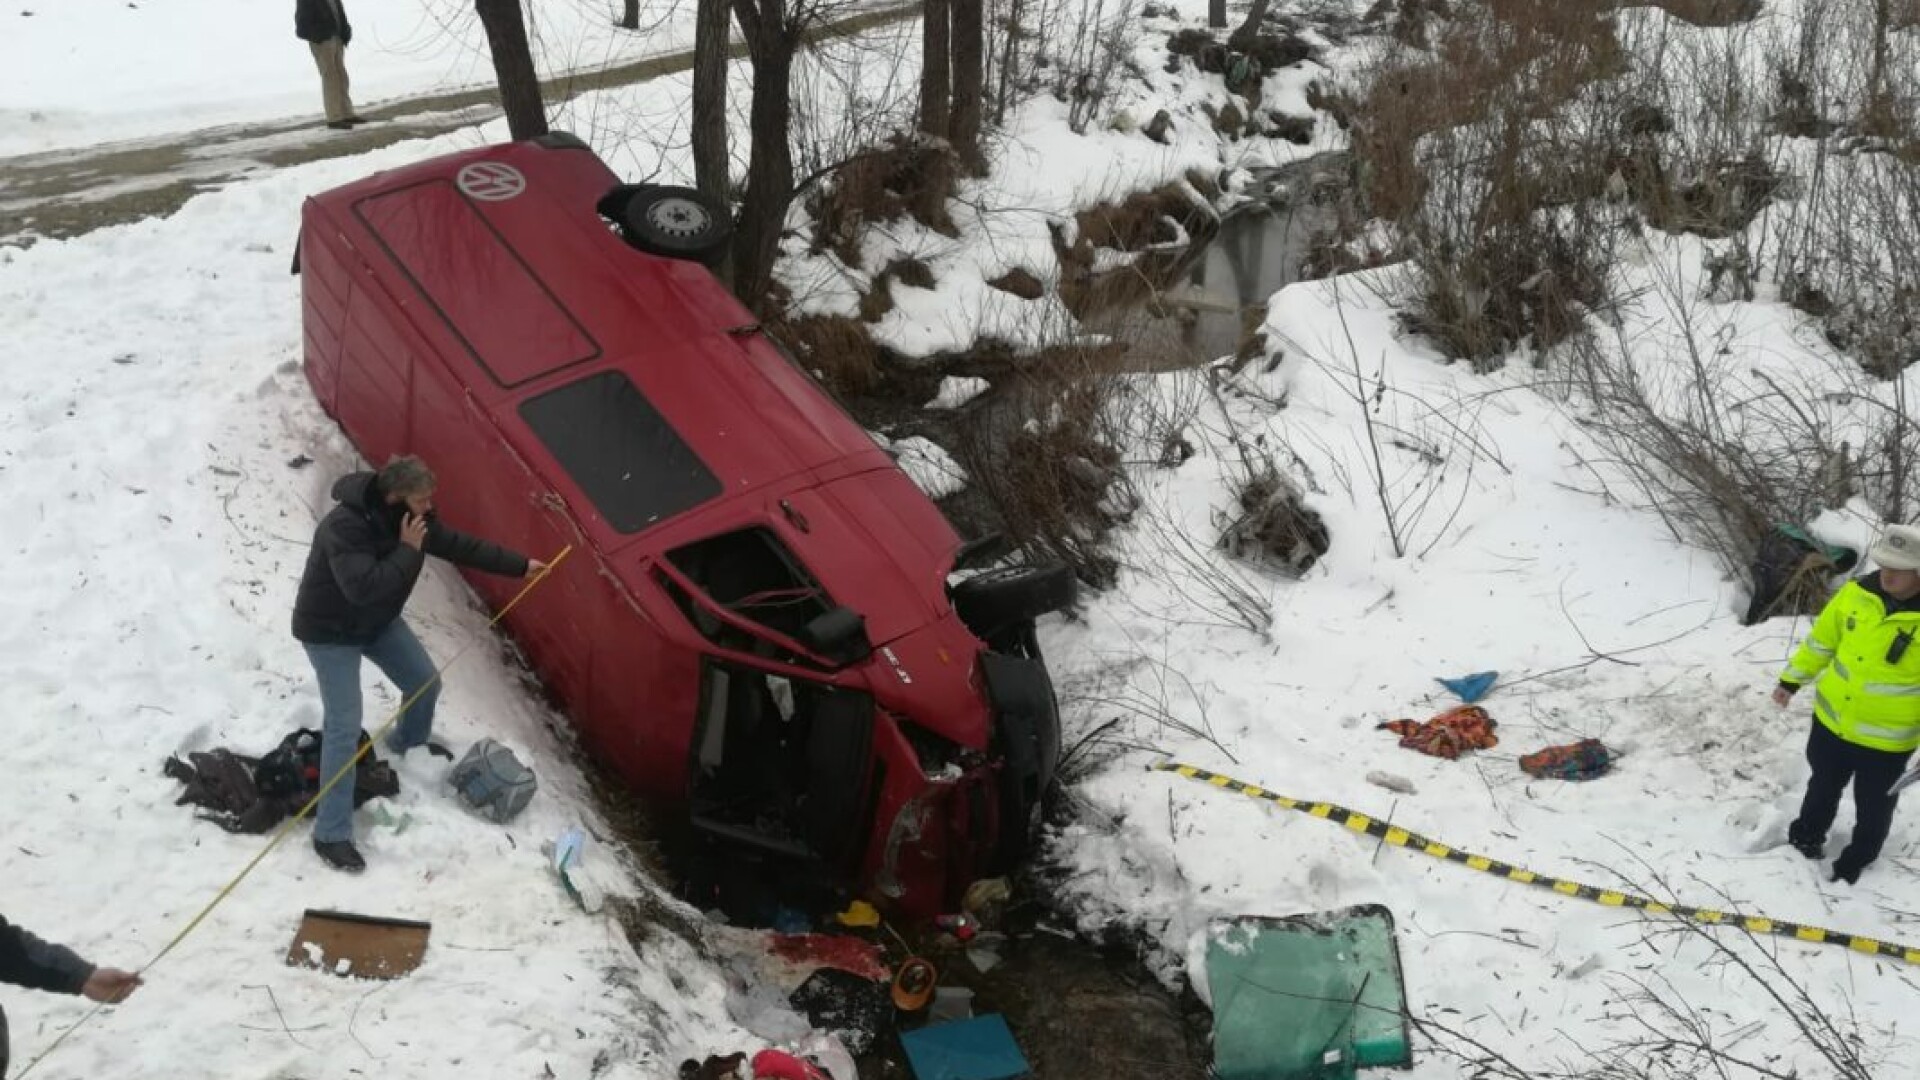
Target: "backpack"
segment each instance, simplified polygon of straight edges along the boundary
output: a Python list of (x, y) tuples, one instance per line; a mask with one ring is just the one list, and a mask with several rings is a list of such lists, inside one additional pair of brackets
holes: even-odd
[(496, 823), (504, 823), (518, 814), (532, 798), (537, 788), (536, 776), (509, 749), (489, 737), (474, 744), (448, 774), (448, 781), (469, 806)]
[[(302, 728), (289, 733), (276, 748), (260, 759), (254, 769), (254, 785), (262, 798), (290, 803), (288, 813), (296, 812), (317, 794), (325, 780), (320, 769), (322, 739), (320, 731)], [(354, 805), (357, 809), (372, 798), (397, 796), (399, 792), (398, 776), (389, 765), (369, 749), (360, 759), (355, 771)], [(371, 739), (363, 730), (359, 737), (359, 747), (365, 747)]]

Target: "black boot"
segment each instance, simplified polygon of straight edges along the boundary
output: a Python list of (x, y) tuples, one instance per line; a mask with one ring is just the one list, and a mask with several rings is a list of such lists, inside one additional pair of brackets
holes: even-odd
[(1831, 882), (1836, 883), (1843, 882), (1849, 885), (1856, 885), (1861, 874), (1863, 867), (1849, 865), (1837, 860), (1832, 869)]
[(1789, 843), (1794, 849), (1809, 860), (1818, 861), (1824, 857), (1824, 844), (1799, 840), (1790, 839)]
[(313, 845), (316, 852), (326, 864), (335, 869), (351, 873), (358, 873), (364, 871), (366, 863), (351, 841), (324, 842), (316, 840)]

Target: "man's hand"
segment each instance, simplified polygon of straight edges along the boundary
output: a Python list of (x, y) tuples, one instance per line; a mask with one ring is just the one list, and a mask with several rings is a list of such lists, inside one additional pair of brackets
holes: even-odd
[(1794, 694), (1794, 689), (1780, 684), (1774, 690), (1771, 696), (1773, 703), (1778, 707), (1784, 708), (1788, 706)]
[(102, 1003), (117, 1003), (122, 1001), (144, 982), (138, 975), (113, 968), (102, 967), (95, 970), (83, 985), (82, 994), (91, 1001)]
[(422, 550), (428, 527), (425, 516), (409, 513), (404, 517), (400, 537), (402, 542), (418, 551)]
[(538, 559), (528, 558), (527, 563), (527, 568), (523, 578), (531, 579), (546, 571), (550, 567), (547, 563)]

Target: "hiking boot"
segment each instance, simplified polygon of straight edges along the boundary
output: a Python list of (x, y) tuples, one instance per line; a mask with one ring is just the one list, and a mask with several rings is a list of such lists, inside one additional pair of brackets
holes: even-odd
[(324, 842), (316, 840), (313, 845), (316, 852), (326, 864), (335, 869), (350, 873), (358, 873), (364, 871), (366, 863), (351, 841)]
[(1837, 861), (1833, 866), (1830, 882), (1835, 883), (1843, 882), (1849, 885), (1856, 885), (1863, 868), (1845, 865)]
[(1790, 838), (1789, 843), (1791, 847), (1809, 860), (1818, 861), (1824, 858), (1824, 844)]

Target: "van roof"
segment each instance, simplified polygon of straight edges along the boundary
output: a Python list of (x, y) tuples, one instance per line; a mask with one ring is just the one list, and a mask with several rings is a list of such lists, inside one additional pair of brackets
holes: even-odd
[[(680, 496), (698, 501), (780, 483), (810, 471), (826, 478), (891, 464), (871, 437), (760, 331), (757, 320), (702, 265), (640, 253), (615, 234), (596, 212), (596, 202), (620, 180), (589, 150), (522, 142), (477, 150), (378, 174), (316, 196), (312, 201), (427, 337), (441, 348), (476, 399), (521, 449), (554, 458), (550, 448), (531, 440), (531, 402), (613, 369), (625, 373), (643, 401), (696, 458), (712, 479), (706, 495), (694, 476)], [(607, 542), (616, 546), (635, 523), (610, 520)], [(599, 500), (590, 495), (579, 511), (599, 515)]]

